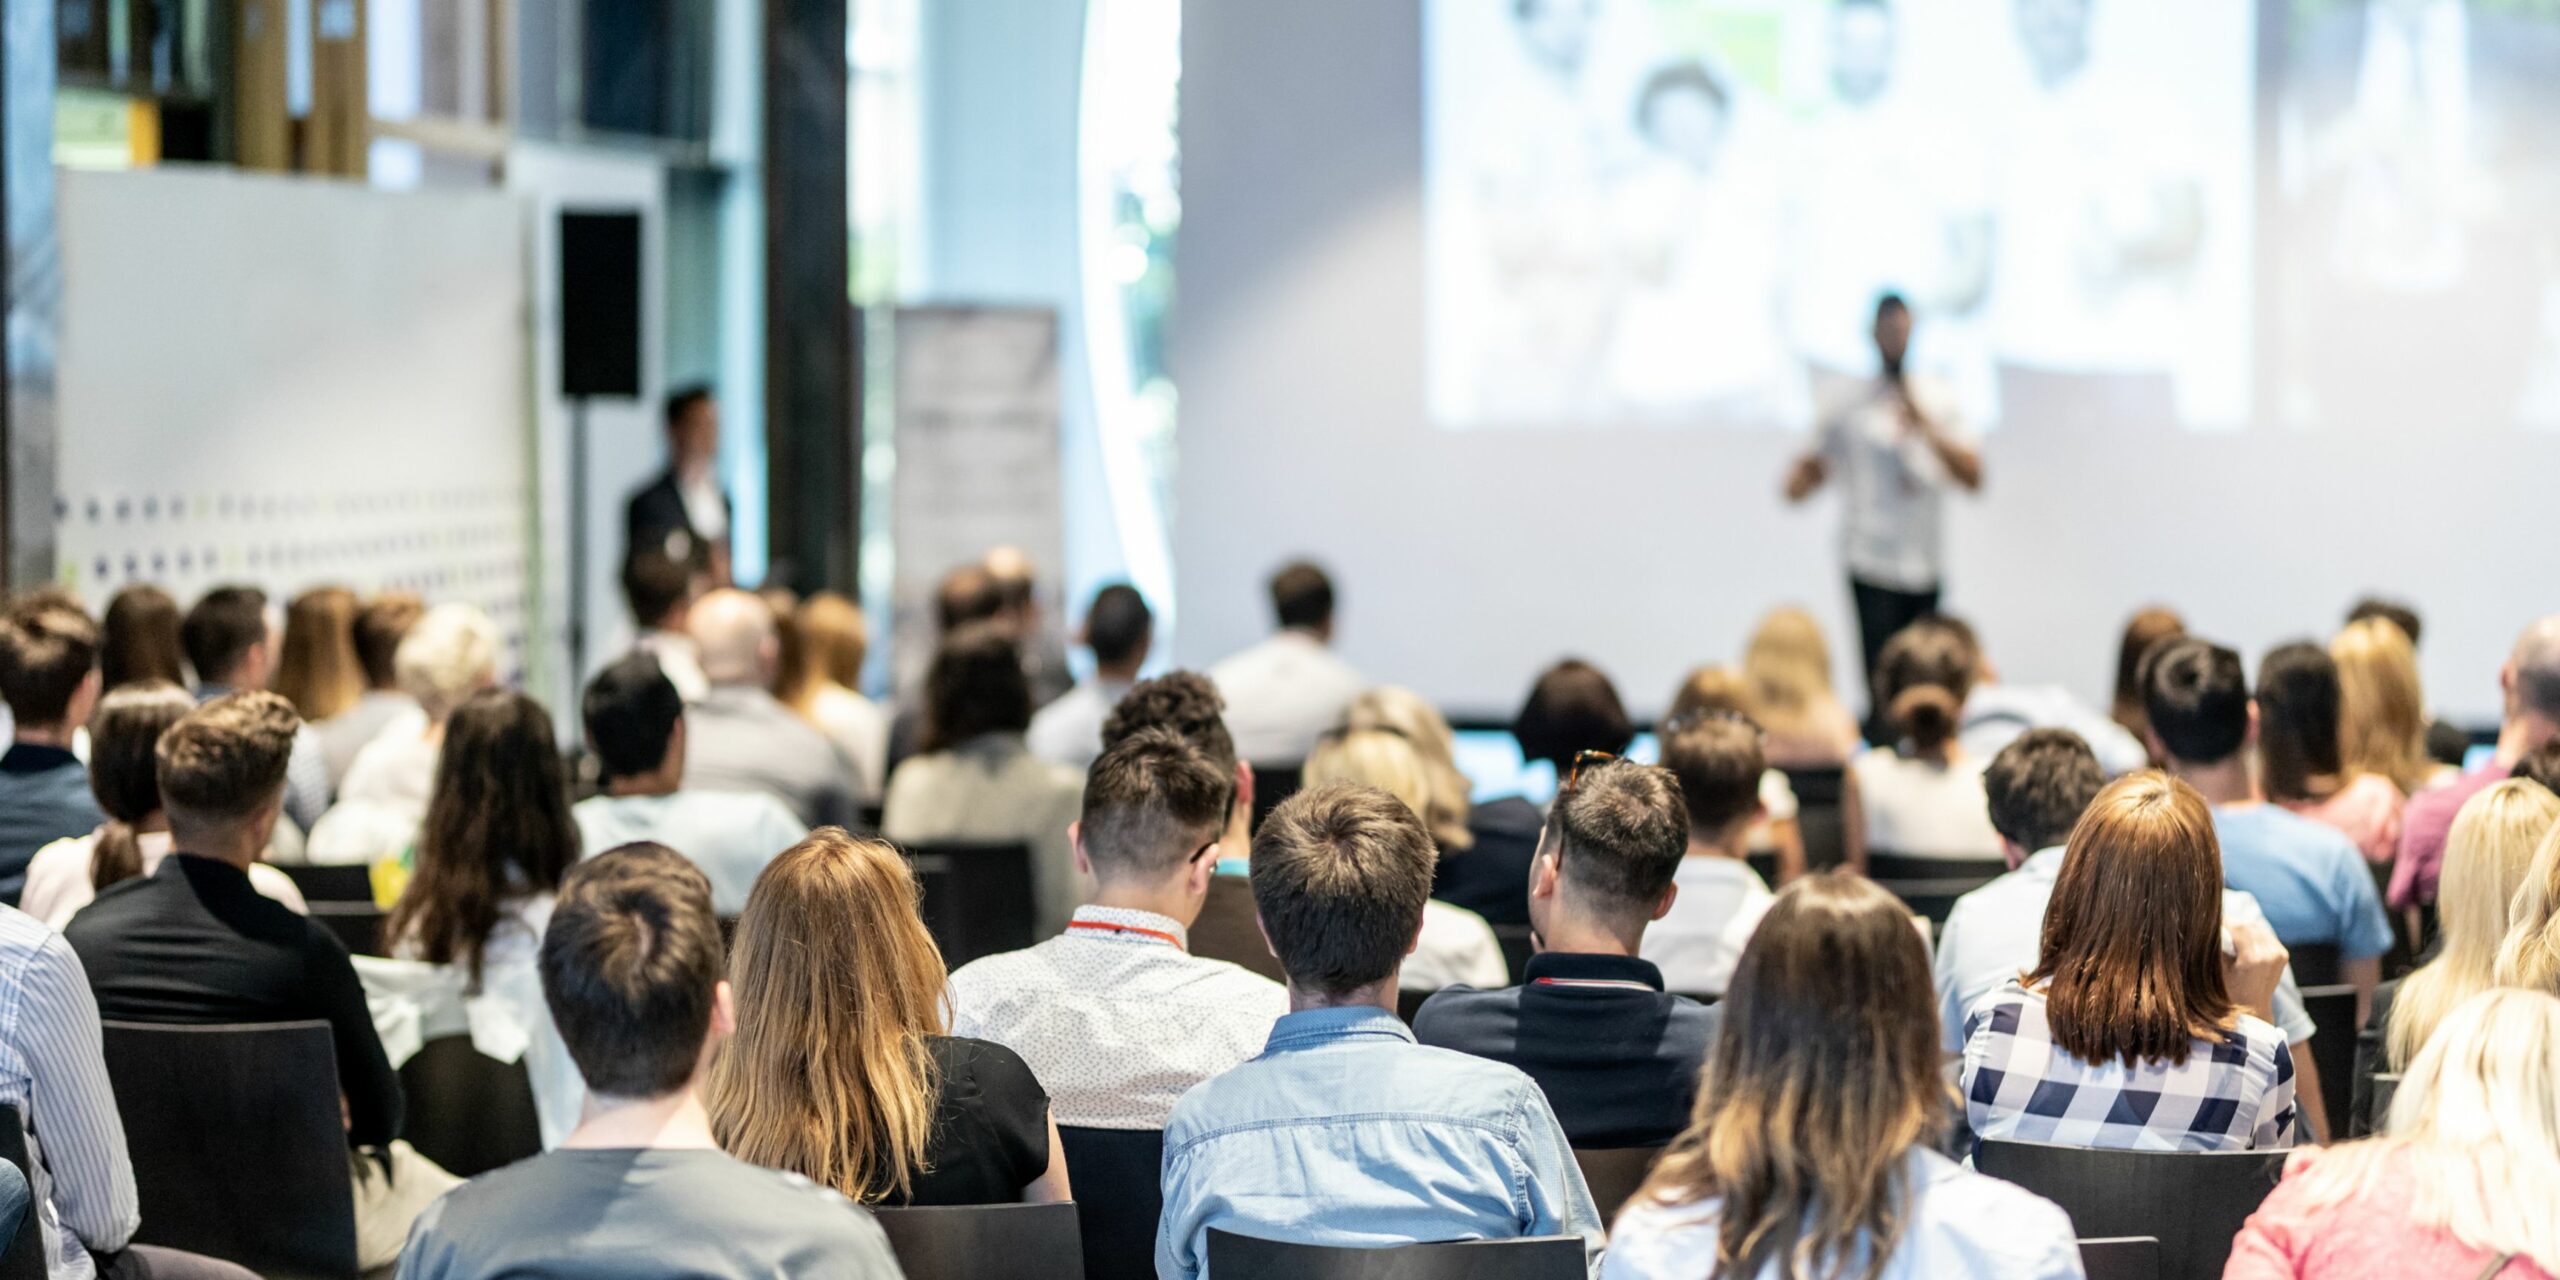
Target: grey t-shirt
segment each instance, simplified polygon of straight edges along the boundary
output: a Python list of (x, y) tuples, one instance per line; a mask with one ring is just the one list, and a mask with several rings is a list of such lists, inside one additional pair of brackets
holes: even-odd
[(902, 1275), (880, 1227), (866, 1211), (805, 1179), (759, 1167), (712, 1150), (572, 1149), (549, 1152), (476, 1178), (444, 1196), (420, 1217), (399, 1262), (398, 1280), (897, 1280)]

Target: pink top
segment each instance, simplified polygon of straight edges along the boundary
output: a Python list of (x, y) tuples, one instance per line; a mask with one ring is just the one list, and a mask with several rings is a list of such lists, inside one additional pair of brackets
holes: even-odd
[(2371, 864), (2388, 864), (2393, 860), (2401, 841), (2405, 797), (2389, 779), (2375, 773), (2360, 773), (2353, 782), (2321, 801), (2283, 801), (2283, 807), (2346, 834)]
[(2397, 909), (2435, 902), (2444, 847), (2451, 825), (2463, 804), (2475, 794), (2510, 776), (2512, 765), (2494, 764), (2422, 791), (2409, 800), (2403, 812), (2402, 835), (2387, 893), (2388, 904)]
[(2297, 1154), (2288, 1162), (2286, 1178), (2248, 1220), (2236, 1240), (2223, 1280), (2476, 1280), (2492, 1273), (2500, 1280), (2555, 1280), (2529, 1259), (2516, 1258), (2494, 1273), (2486, 1271), (2496, 1255), (2458, 1242), (2441, 1229), (2416, 1229), (2407, 1222), (2408, 1198), (2405, 1181), (2386, 1174), (2361, 1196), (2333, 1204), (2313, 1205), (2302, 1192), (2300, 1173), (2326, 1154), (2314, 1148)]

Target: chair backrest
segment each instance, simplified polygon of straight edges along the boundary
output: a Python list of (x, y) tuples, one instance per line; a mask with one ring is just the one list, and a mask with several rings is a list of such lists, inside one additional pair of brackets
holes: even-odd
[(1260, 933), (1249, 880), (1244, 876), (1214, 875), (1199, 915), (1188, 932), (1192, 951), (1197, 956), (1230, 962), (1276, 982), (1286, 983), (1286, 975)]
[(1077, 1206), (1069, 1203), (874, 1209), (874, 1215), (885, 1233), (906, 1280), (1082, 1280)]
[(405, 1136), (417, 1151), (458, 1177), (468, 1178), (541, 1153), (540, 1121), (525, 1061), (502, 1062), (479, 1053), (468, 1035), (456, 1034), (427, 1041), (398, 1071), (405, 1099)]
[(131, 1152), (140, 1202), (149, 1207), (135, 1240), (195, 1252), (239, 1264), (272, 1280), (345, 1280), (357, 1271), (350, 1154), (341, 1117), (338, 1071), (328, 1022), (311, 1020), (285, 1023), (192, 1026), (104, 1022), (104, 1057)]
[(1250, 831), (1258, 831), (1261, 824), (1277, 806), (1303, 788), (1303, 764), (1269, 764), (1253, 762), (1254, 790)]
[(1526, 966), (1535, 949), (1531, 926), (1526, 924), (1495, 924), (1490, 926), (1502, 954), (1510, 980), (1515, 983), (1524, 982)]
[(1881, 851), (1869, 851), (1867, 874), (1877, 880), (1948, 881), (1971, 880), (1986, 882), (2006, 873), (2009, 868), (2003, 858), (1942, 858)]
[(1437, 994), (1436, 990), (1424, 990), (1400, 987), (1397, 994), (1397, 1014), (1408, 1027), (1412, 1025), (1422, 1005), (1432, 996)]
[(1584, 1241), (1578, 1237), (1545, 1237), (1511, 1240), (1416, 1244), (1383, 1248), (1332, 1247), (1270, 1240), (1210, 1228), (1207, 1243), (1207, 1273), (1221, 1280), (1586, 1280)]
[(1155, 1280), (1154, 1244), (1162, 1208), (1161, 1181), (1163, 1138), (1161, 1130), (1115, 1130), (1060, 1126), (1060, 1142), (1077, 1195), (1076, 1204), (1086, 1280)]
[(2305, 988), (2337, 985), (2342, 980), (2341, 953), (2335, 943), (2308, 943), (2299, 945), (2287, 945), (2290, 956), (2289, 966), (2298, 985)]
[(2398, 1073), (2378, 1073), (2372, 1076), (2366, 1107), (2359, 1120), (2365, 1126), (2362, 1133), (2355, 1136), (2380, 1132), (2387, 1120), (2392, 1103), (2403, 1077)]
[[(0, 1247), (0, 1280), (48, 1280), (48, 1265), (40, 1229), (33, 1229), (36, 1210), (31, 1204), (24, 1220), (17, 1224), (5, 1247)], [(21, 1116), (14, 1108), (0, 1107), (0, 1161), (16, 1169), (21, 1176), (31, 1176), (31, 1162)]]
[[(1797, 825), (1809, 871), (1820, 871), (1839, 865), (1846, 860), (1848, 837), (1843, 799), (1846, 786), (1846, 770), (1842, 765), (1784, 769), (1797, 801)], [(1774, 857), (1767, 868), (1754, 864), (1766, 880), (1774, 883)]]
[(950, 968), (957, 968), (979, 957), (1026, 948), (1037, 939), (1030, 848), (1022, 842), (915, 842), (902, 848), (920, 884), (922, 916)]
[(2161, 1280), (2161, 1246), (2158, 1239), (2147, 1237), (2083, 1239), (2078, 1242), (2086, 1280)]
[[(2352, 985), (2307, 986), (2300, 991), (2306, 1013), (2316, 1027), (2308, 1047), (2319, 1077), (2318, 1083), (2324, 1111), (2333, 1139), (2347, 1131), (2353, 1109), (2356, 1055), (2359, 1027), (2356, 1018), (2357, 994)], [(2306, 1144), (2312, 1140), (2307, 1131), (2300, 1136)]]
[(1604, 1223), (1614, 1221), (1620, 1210), (1639, 1189), (1663, 1149), (1659, 1146), (1623, 1148), (1574, 1148), (1573, 1155)]
[(376, 905), (370, 867), (357, 864), (280, 865), (305, 899), (311, 918), (328, 928), (353, 955), (385, 956), (382, 927), (387, 915)]
[(1978, 1171), (2025, 1187), (2063, 1207), (2081, 1238), (2152, 1236), (2160, 1242), (2162, 1280), (2211, 1280), (2221, 1276), (2239, 1228), (2278, 1182), (2288, 1151), (2172, 1153), (2090, 1149), (1987, 1139), (1978, 1144), (1974, 1158)]

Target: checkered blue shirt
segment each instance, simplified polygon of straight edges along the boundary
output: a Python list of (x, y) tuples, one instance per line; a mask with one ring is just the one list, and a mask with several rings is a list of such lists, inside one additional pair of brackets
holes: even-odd
[(1969, 1123), (1976, 1137), (2094, 1148), (2164, 1151), (2217, 1151), (2282, 1148), (2295, 1144), (2297, 1119), (2292, 1057), (2280, 1031), (2247, 1014), (2219, 1040), (2199, 1038), (2184, 1065), (2148, 1061), (2129, 1067), (2120, 1060), (2084, 1063), (2054, 1043), (2045, 997), (2013, 979), (1974, 1006), (1967, 1016), (1961, 1083)]

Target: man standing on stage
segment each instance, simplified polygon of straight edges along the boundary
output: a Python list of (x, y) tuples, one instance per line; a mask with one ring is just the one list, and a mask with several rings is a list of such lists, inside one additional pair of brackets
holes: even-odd
[(1914, 320), (1902, 297), (1888, 293), (1876, 303), (1873, 334), (1881, 365), (1880, 373), (1821, 424), (1816, 448), (1796, 462), (1783, 489), (1789, 502), (1800, 502), (1837, 474), (1844, 485), (1843, 550), (1858, 618), (1862, 650), (1871, 687), (1874, 663), (1888, 638), (1905, 625), (1938, 609), (1942, 583), (1941, 496), (1950, 483), (1972, 493), (1983, 485), (1983, 463), (1974, 442), (1962, 431), (1949, 392), (1935, 381), (1906, 373), (1904, 362)]

